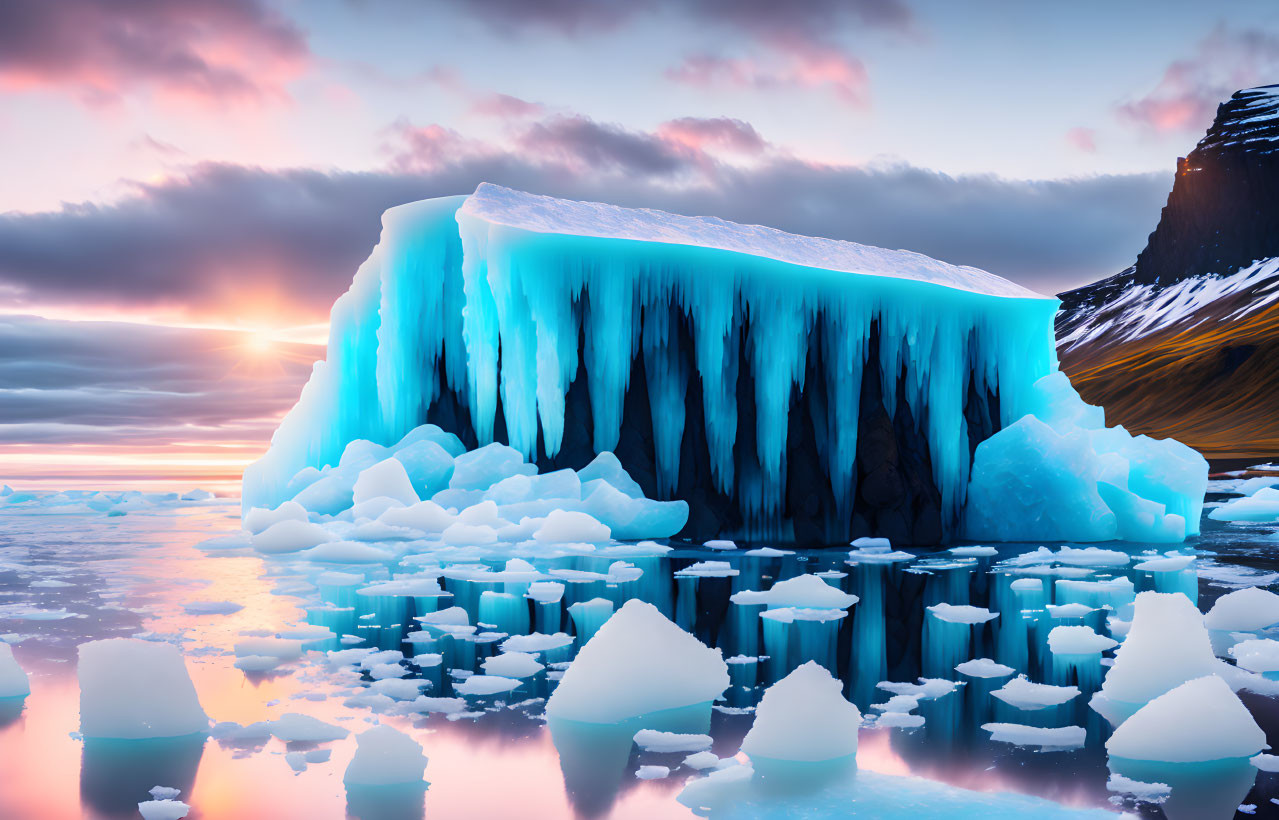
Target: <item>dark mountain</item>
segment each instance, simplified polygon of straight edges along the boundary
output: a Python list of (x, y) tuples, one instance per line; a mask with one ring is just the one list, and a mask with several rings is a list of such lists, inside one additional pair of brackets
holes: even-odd
[(1279, 452), (1279, 208), (1279, 84), (1239, 91), (1219, 107), (1213, 124), (1191, 153), (1179, 160), (1174, 186), (1157, 226), (1133, 266), (1111, 278), (1059, 295), (1064, 304), (1056, 322), (1061, 365), (1086, 400), (1106, 406), (1108, 419), (1135, 432), (1176, 437), (1216, 459), (1268, 458)]

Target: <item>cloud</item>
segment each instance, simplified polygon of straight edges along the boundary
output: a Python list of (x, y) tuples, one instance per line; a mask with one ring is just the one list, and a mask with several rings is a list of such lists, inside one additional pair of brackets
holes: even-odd
[(117, 438), (184, 441), (192, 439), (263, 439), (293, 402), (320, 349), (316, 346), (283, 345), (266, 361), (244, 347), (244, 333), (121, 323), (52, 321), (33, 316), (0, 316), (0, 441), (50, 441), (108, 443)]
[(471, 113), (502, 119), (515, 119), (539, 116), (544, 113), (545, 107), (538, 103), (530, 102), (507, 94), (495, 93), (478, 99), (472, 106)]
[(256, 0), (8, 0), (0, 5), (0, 90), (52, 89), (68, 92), (90, 103), (112, 102), (133, 91), (148, 91), (196, 103), (241, 101), (283, 97), (285, 84), (301, 74), (310, 58), (304, 36), (288, 21)]
[(907, 165), (844, 166), (812, 164), (767, 148), (741, 158), (741, 151), (758, 145), (753, 127), (734, 120), (672, 120), (647, 133), (577, 117), (551, 117), (519, 131), (508, 147), (476, 142), (443, 128), (402, 123), (389, 138), (392, 167), (376, 172), (273, 171), (232, 165), (201, 164), (163, 183), (136, 185), (133, 195), (113, 204), (68, 206), (54, 212), (0, 214), (0, 291), (11, 308), (37, 311), (53, 304), (89, 314), (106, 309), (167, 312), (207, 322), (257, 322), (273, 326), (321, 321), (378, 239), (380, 213), (390, 206), (434, 196), (467, 193), (483, 180), (549, 195), (706, 215), (893, 248), (910, 248), (950, 262), (982, 267), (1046, 293), (1115, 273), (1132, 262), (1157, 217), (1171, 180), (1160, 174), (1040, 181), (1005, 180), (994, 176), (951, 176)]
[(667, 70), (666, 77), (677, 83), (709, 89), (724, 88), (754, 89), (767, 91), (793, 89), (829, 89), (841, 103), (856, 108), (865, 108), (869, 103), (869, 78), (866, 68), (860, 60), (829, 46), (816, 43), (792, 46), (788, 43), (786, 47), (777, 49), (779, 56), (767, 61), (756, 58), (728, 58), (711, 54), (697, 54), (688, 56), (678, 65)]
[(1147, 134), (1199, 134), (1206, 130), (1213, 120), (1217, 105), (1227, 99), (1237, 90), (1273, 81), (1279, 69), (1279, 36), (1256, 30), (1235, 30), (1220, 24), (1199, 42), (1193, 55), (1173, 62), (1167, 67), (1155, 88), (1146, 95), (1118, 105), (1115, 112), (1121, 122)]
[(1096, 153), (1097, 149), (1096, 140), (1096, 130), (1084, 127), (1076, 127), (1068, 130), (1065, 136), (1067, 143), (1072, 147), (1079, 151), (1086, 153)]

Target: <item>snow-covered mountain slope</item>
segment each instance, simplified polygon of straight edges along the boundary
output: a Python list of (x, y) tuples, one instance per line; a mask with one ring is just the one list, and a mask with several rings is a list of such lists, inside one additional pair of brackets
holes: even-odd
[(1060, 295), (1063, 303), (1055, 324), (1061, 364), (1087, 402), (1105, 405), (1109, 419), (1142, 433), (1175, 437), (1214, 457), (1269, 457), (1279, 452), (1279, 413), (1272, 408), (1279, 391), (1279, 85), (1240, 90), (1219, 107), (1214, 123), (1189, 155), (1179, 160), (1174, 186), (1158, 224), (1133, 266), (1115, 276)]

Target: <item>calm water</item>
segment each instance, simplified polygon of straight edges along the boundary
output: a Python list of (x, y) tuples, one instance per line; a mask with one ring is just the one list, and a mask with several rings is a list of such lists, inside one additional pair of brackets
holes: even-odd
[[(354, 597), (352, 588), (317, 583), (319, 571), (337, 569), (380, 581), (390, 576), (383, 565), (307, 567), (287, 559), (195, 545), (238, 528), (238, 506), (224, 503), (113, 516), (0, 510), (0, 630), (31, 677), (32, 693), (23, 703), (0, 704), (0, 818), (137, 817), (136, 805), (154, 784), (179, 787), (195, 818), (597, 817), (602, 818), (694, 817), (675, 799), (692, 770), (677, 767), (684, 754), (601, 754), (589, 739), (553, 739), (540, 716), (554, 682), (541, 673), (511, 694), (469, 699), (466, 716), (377, 715), (349, 699), (353, 686), (314, 653), (263, 676), (235, 669), (232, 645), (246, 633), (262, 634), (309, 622), (367, 639), (362, 645), (411, 650), (401, 639), (435, 600)], [(711, 718), (715, 754), (735, 755), (763, 687), (808, 657), (837, 672), (864, 713), (890, 696), (875, 684), (934, 676), (955, 679), (955, 662), (989, 656), (1046, 683), (1077, 683), (1085, 694), (1062, 707), (1020, 712), (988, 695), (1003, 683), (973, 679), (950, 695), (921, 703), (922, 729), (866, 728), (860, 734), (859, 771), (913, 776), (981, 793), (1009, 792), (1049, 799), (1061, 807), (1163, 816), (1148, 804), (1114, 804), (1106, 788), (1105, 723), (1085, 705), (1103, 672), (1100, 664), (1071, 667), (1055, 664), (1042, 639), (1052, 625), (1084, 623), (1104, 631), (1104, 610), (1077, 619), (1052, 621), (1046, 612), (1010, 619), (1019, 604), (1008, 584), (1016, 578), (1043, 577), (1050, 596), (1057, 576), (1015, 562), (1037, 545), (1002, 545), (994, 557), (957, 558), (944, 551), (919, 551), (912, 562), (848, 564), (846, 549), (771, 557), (680, 547), (663, 557), (627, 557), (644, 575), (615, 585), (585, 575), (568, 583), (564, 601), (535, 614), (530, 628), (551, 632), (576, 628), (564, 607), (576, 601), (641, 597), (727, 655), (768, 656), (756, 664), (733, 665), (734, 684)], [(122, 747), (79, 740), (75, 647), (87, 639), (142, 636), (181, 645), (205, 710), (214, 720), (248, 724), (296, 710), (358, 731), (379, 719), (413, 735), (426, 748), (428, 791), (389, 801), (345, 793), (341, 776), (356, 746), (353, 737), (325, 745), (332, 757), (296, 773), (283, 758), (287, 751), (311, 748), (270, 741), (171, 741)], [(1194, 547), (1201, 555), (1188, 571), (1155, 575), (1123, 567), (1076, 571), (1088, 581), (1127, 576), (1142, 589), (1185, 590), (1206, 610), (1217, 596), (1239, 585), (1279, 581), (1279, 545), (1268, 528), (1208, 523)], [(732, 591), (767, 588), (776, 580), (811, 572), (833, 572), (830, 581), (862, 598), (843, 620), (765, 633), (756, 608), (730, 603)], [(1202, 778), (1199, 803), (1180, 817), (1231, 817), (1240, 803), (1256, 805), (1256, 817), (1279, 816), (1279, 775), (1251, 771)], [(991, 741), (980, 725), (992, 721), (1088, 728), (1087, 746), (1070, 751), (1039, 751)], [(925, 607), (936, 603), (971, 604), (1005, 614), (985, 626), (954, 629), (925, 619)], [(497, 645), (442, 639), (435, 647), (453, 670), (472, 671)], [(479, 592), (504, 586), (445, 576), (444, 587), (477, 621)], [(1270, 698), (1242, 695), (1278, 748), (1279, 710)], [(616, 557), (536, 561), (538, 568), (604, 572)], [(727, 577), (679, 576), (677, 571), (706, 560), (727, 561), (737, 574)], [(232, 601), (244, 608), (231, 614), (193, 615), (183, 607), (194, 601)], [(641, 782), (633, 773), (642, 764), (669, 765), (671, 777)], [(435, 670), (427, 696), (451, 695), (451, 676)], [(901, 778), (903, 800), (927, 784)], [(345, 648), (336, 639), (308, 645), (317, 651)], [(1102, 545), (1140, 555), (1148, 545)], [(518, 629), (518, 617), (497, 627)]]

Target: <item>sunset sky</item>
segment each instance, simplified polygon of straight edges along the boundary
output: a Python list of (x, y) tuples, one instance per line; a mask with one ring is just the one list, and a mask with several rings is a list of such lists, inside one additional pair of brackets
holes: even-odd
[(381, 211), (409, 200), (471, 191), (482, 180), (542, 193), (703, 214), (923, 252), (950, 262), (977, 265), (1048, 294), (1115, 273), (1131, 263), (1158, 219), (1177, 157), (1189, 151), (1221, 101), (1237, 88), (1279, 81), (1279, 7), (1271, 0), (1034, 3), (930, 0), (546, 0), (1, 0), (0, 25), (0, 481), (23, 487), (209, 486), (232, 491), (244, 464), (258, 455), (321, 351), (329, 308), (377, 239)]

